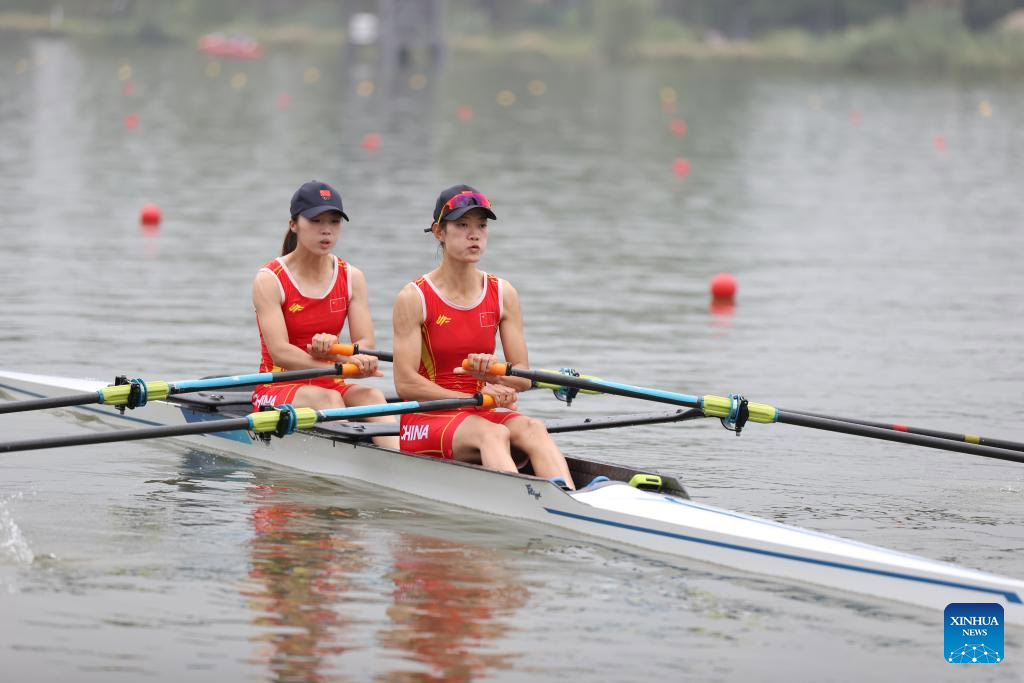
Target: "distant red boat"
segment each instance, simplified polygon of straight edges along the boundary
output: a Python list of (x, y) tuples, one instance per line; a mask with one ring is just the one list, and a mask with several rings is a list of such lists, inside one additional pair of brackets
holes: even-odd
[(256, 40), (242, 36), (230, 36), (220, 33), (211, 33), (203, 36), (199, 39), (197, 48), (200, 52), (214, 56), (237, 59), (258, 59), (264, 56), (264, 48)]

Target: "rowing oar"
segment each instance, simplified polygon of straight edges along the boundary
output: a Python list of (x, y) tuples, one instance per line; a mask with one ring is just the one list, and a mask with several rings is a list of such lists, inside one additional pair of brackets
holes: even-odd
[[(759, 423), (782, 423), (946, 450), (1024, 463), (1024, 444), (973, 436), (938, 432), (899, 425), (879, 426), (861, 421), (780, 409), (768, 404), (749, 402), (739, 396), (727, 397), (709, 395), (697, 396), (612, 382), (591, 377), (586, 379), (547, 371), (521, 369), (502, 362), (489, 367), (489, 374), (511, 376), (616, 395), (696, 408), (709, 417), (717, 417), (741, 429), (746, 420)], [(469, 370), (470, 364), (466, 359), (462, 368)]]
[[(335, 343), (329, 349), (329, 354), (334, 355), (349, 356), (360, 354), (375, 356), (382, 361), (393, 362), (393, 353), (385, 350), (363, 349), (357, 344), (353, 344)], [(545, 389), (556, 391), (563, 388), (563, 385), (552, 384), (539, 381), (535, 381), (532, 388)], [(599, 394), (603, 392), (594, 390), (581, 390), (585, 394)], [(573, 375), (583, 377), (589, 379), (589, 376), (583, 375)], [(562, 372), (575, 372), (567, 369)], [(566, 403), (571, 403), (571, 397)]]
[(320, 410), (279, 406), (275, 409), (251, 413), (244, 417), (166, 426), (149, 427), (105, 433), (97, 433), (64, 437), (52, 437), (0, 443), (0, 453), (136, 440), (244, 430), (259, 433), (274, 433), (282, 437), (299, 429), (307, 429), (321, 422), (453, 409), (473, 406), (494, 407), (494, 398), (479, 393), (471, 397), (444, 399), (428, 401), (414, 401)]
[(357, 344), (349, 344), (337, 343), (330, 346), (329, 353), (333, 355), (351, 356), (359, 354), (377, 357), (380, 361), (393, 362), (393, 354), (389, 351), (370, 349), (363, 349)]
[(360, 374), (357, 364), (338, 364), (331, 367), (219, 377), (174, 382), (135, 380), (108, 386), (95, 391), (56, 397), (24, 400), (0, 404), (0, 414), (33, 410), (93, 404), (101, 404), (131, 407), (140, 407), (150, 400), (162, 400), (171, 395), (208, 390), (215, 390), (254, 384), (265, 384), (305, 380), (329, 375), (354, 376)]

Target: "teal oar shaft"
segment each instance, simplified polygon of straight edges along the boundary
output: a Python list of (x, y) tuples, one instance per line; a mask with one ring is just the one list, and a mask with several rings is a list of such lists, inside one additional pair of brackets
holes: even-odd
[[(1024, 462), (1024, 455), (1017, 451), (1024, 450), (1024, 444), (1015, 444), (1015, 448), (999, 447), (969, 443), (941, 437), (919, 434), (862, 424), (851, 421), (823, 416), (815, 416), (795, 411), (787, 411), (760, 404), (762, 408), (771, 409), (763, 412), (774, 413), (774, 419), (760, 419), (756, 421), (768, 422), (774, 421), (812, 428), (934, 448), (1016, 462)], [(508, 365), (502, 368), (507, 376), (515, 376), (542, 382), (586, 389), (593, 389), (606, 393), (659, 402), (698, 408), (708, 414), (708, 403), (716, 397), (701, 397), (611, 382), (594, 378), (587, 379), (549, 372), (523, 369)]]
[(1020, 443), (1001, 439), (996, 439), (974, 435), (955, 433), (916, 427), (895, 423), (887, 423), (813, 413), (802, 411), (784, 410), (784, 412), (794, 415), (803, 415), (811, 417), (838, 421), (900, 432), (915, 434), (958, 442), (1012, 450), (1024, 452), (1024, 443)]
[(559, 373), (540, 370), (530, 370), (508, 366), (505, 376), (514, 376), (532, 380), (539, 383), (567, 386), (609, 394), (695, 408), (700, 408), (702, 404), (701, 397), (629, 385), (593, 378), (576, 377)]
[(333, 367), (324, 367), (290, 371), (255, 373), (243, 375), (218, 377), (173, 382), (169, 384), (169, 395), (208, 390), (215, 390), (257, 384), (267, 384), (294, 381), (299, 381), (333, 375), (342, 375), (343, 370), (339, 363)]
[[(282, 411), (275, 410), (253, 413), (245, 417), (200, 422), (181, 425), (158, 426), (105, 433), (97, 433), (64, 437), (50, 437), (0, 443), (0, 453), (116, 442), (243, 430), (247, 431), (270, 432), (276, 430)], [(295, 409), (302, 414), (300, 428), (327, 421), (443, 410), (482, 405), (487, 398), (477, 393), (474, 397), (443, 399), (432, 401), (412, 401), (316, 411), (306, 408)]]

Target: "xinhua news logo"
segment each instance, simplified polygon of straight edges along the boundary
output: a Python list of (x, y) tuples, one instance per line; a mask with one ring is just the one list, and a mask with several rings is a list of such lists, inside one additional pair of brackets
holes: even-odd
[(1002, 605), (995, 603), (950, 603), (944, 610), (944, 653), (946, 661), (952, 663), (998, 663), (1004, 658), (1004, 610)]

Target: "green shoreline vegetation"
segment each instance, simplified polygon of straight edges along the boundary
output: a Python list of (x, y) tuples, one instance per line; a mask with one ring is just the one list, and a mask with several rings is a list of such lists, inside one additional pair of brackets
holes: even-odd
[[(867, 21), (824, 33), (783, 25), (746, 37), (727, 36), (715, 29), (699, 28), (657, 10), (655, 0), (593, 0), (586, 23), (570, 10), (547, 22), (498, 23), (485, 10), (485, 1), (474, 7), (471, 0), (447, 0), (446, 11), (460, 10), (450, 22), (446, 16), (447, 46), (453, 53), (495, 57), (527, 55), (558, 59), (617, 61), (704, 61), (817, 65), (869, 71), (904, 67), (931, 70), (975, 70), (1024, 71), (1024, 9), (1015, 9), (980, 30), (968, 28), (961, 9), (928, 4)], [(346, 43), (342, 13), (311, 2), (306, 11), (267, 18), (241, 12), (222, 19), (166, 9), (172, 2), (158, 6), (137, 3), (142, 9), (127, 17), (76, 15), (57, 9), (45, 14), (27, 11), (3, 11), (5, 2), (0, 0), (0, 32), (90, 38), (116, 37), (194, 43), (199, 36), (211, 30), (247, 35), (269, 46), (312, 46), (337, 49)], [(533, 0), (526, 5), (540, 6), (546, 3)]]

